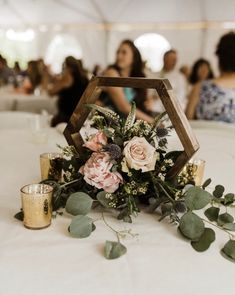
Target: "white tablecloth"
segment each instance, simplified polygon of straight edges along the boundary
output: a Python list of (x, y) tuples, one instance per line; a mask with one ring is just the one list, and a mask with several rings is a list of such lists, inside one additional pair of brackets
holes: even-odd
[[(70, 220), (68, 215), (57, 217), (49, 228), (37, 231), (25, 229), (21, 223), (12, 217), (20, 207), (20, 187), (28, 183), (37, 182), (40, 176), (39, 169), (39, 154), (43, 152), (57, 151), (56, 143), (63, 144), (65, 142), (62, 136), (54, 130), (50, 130), (49, 142), (44, 145), (36, 145), (32, 143), (29, 131), (4, 131), (0, 130), (0, 173), (1, 177), (0, 192), (0, 275), (1, 279), (0, 288), (0, 295), (43, 295), (87, 295), (91, 294), (114, 295), (126, 294), (130, 295), (157, 294), (204, 295), (208, 294), (219, 295), (234, 292), (235, 264), (226, 260), (218, 253), (227, 240), (227, 236), (217, 231), (217, 239), (212, 245), (209, 251), (202, 253), (197, 253), (177, 233), (176, 227), (171, 225), (166, 221), (158, 222), (158, 216), (141, 213), (138, 218), (134, 220), (133, 224), (125, 224), (108, 215), (107, 219), (111, 225), (120, 230), (125, 229), (132, 229), (133, 233), (139, 233), (138, 238), (127, 238), (122, 242), (128, 247), (128, 253), (119, 259), (111, 261), (106, 260), (103, 256), (102, 251), (105, 240), (115, 240), (115, 236), (100, 220), (96, 222), (97, 229), (89, 238), (80, 240), (70, 237), (67, 231)], [(235, 141), (234, 130), (215, 128), (209, 127), (204, 130), (199, 127), (195, 129), (201, 148), (198, 156), (206, 160), (207, 169), (206, 176), (210, 176), (216, 181), (227, 186), (229, 191), (235, 191), (234, 171), (235, 167)], [(100, 213), (91, 213), (94, 218), (99, 219)]]
[(14, 93), (10, 93), (0, 92), (0, 111), (21, 111), (37, 113), (41, 113), (42, 109), (47, 111), (51, 114), (55, 114), (57, 111), (57, 107), (56, 103), (57, 101), (57, 97), (50, 97), (46, 95), (41, 95), (37, 96), (33, 95), (27, 95)]

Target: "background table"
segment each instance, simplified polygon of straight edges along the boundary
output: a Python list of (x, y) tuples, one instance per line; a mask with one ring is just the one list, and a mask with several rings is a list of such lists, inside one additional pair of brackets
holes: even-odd
[(36, 96), (37, 95), (27, 95), (15, 93), (10, 93), (0, 92), (0, 111), (21, 111), (37, 113), (41, 113), (42, 110), (46, 110), (47, 112), (51, 114), (55, 114), (57, 111), (57, 97), (49, 97), (48, 95), (44, 94)]
[[(20, 199), (19, 188), (26, 184), (39, 181), (40, 177), (39, 162), (39, 153), (57, 151), (56, 143), (65, 144), (64, 138), (56, 130), (48, 129), (49, 139), (48, 144), (36, 145), (31, 142), (31, 136), (30, 131), (0, 130), (0, 173), (1, 177), (0, 192), (0, 275), (1, 279), (0, 294), (7, 295), (43, 295), (85, 295), (96, 294), (109, 295), (178, 294), (201, 295), (208, 294), (219, 295), (234, 292), (235, 264), (224, 259), (219, 252), (228, 238), (217, 230), (217, 239), (211, 246), (209, 251), (202, 253), (197, 253), (177, 233), (176, 227), (171, 225), (166, 220), (159, 224), (157, 215), (150, 215), (143, 213), (131, 224), (122, 223), (107, 213), (106, 217), (109, 223), (118, 230), (131, 229), (133, 233), (140, 234), (135, 238), (128, 238), (122, 241), (128, 248), (127, 254), (119, 259), (111, 261), (106, 260), (103, 256), (102, 251), (105, 240), (115, 240), (115, 235), (102, 223), (100, 212), (94, 212), (90, 215), (98, 220), (96, 224), (97, 228), (88, 239), (76, 239), (69, 236), (67, 229), (71, 217), (67, 214), (57, 217), (49, 228), (37, 231), (25, 229), (21, 223), (12, 217), (20, 209)], [(201, 146), (197, 156), (206, 160), (206, 177), (211, 176), (214, 181), (226, 185), (228, 191), (235, 191), (234, 171), (235, 167), (235, 128), (224, 125), (208, 126), (203, 128), (199, 126), (193, 126)]]

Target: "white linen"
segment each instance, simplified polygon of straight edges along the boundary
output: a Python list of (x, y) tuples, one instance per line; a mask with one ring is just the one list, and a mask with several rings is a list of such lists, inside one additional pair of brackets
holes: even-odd
[[(102, 251), (105, 240), (115, 240), (115, 235), (104, 225), (98, 212), (89, 215), (97, 219), (97, 229), (89, 238), (81, 240), (69, 237), (67, 230), (71, 218), (67, 215), (57, 217), (49, 228), (37, 231), (25, 229), (21, 223), (12, 217), (20, 207), (20, 197), (19, 188), (26, 184), (39, 181), (40, 176), (39, 161), (39, 153), (57, 151), (56, 143), (65, 144), (63, 137), (55, 130), (49, 129), (49, 143), (42, 145), (34, 145), (31, 140), (29, 131), (0, 130), (0, 173), (1, 177), (0, 192), (0, 233), (1, 237), (0, 248), (0, 294), (7, 295), (43, 295), (87, 295), (94, 294), (111, 295), (176, 294), (202, 295), (212, 293), (216, 295), (224, 294), (233, 291), (235, 271), (234, 264), (224, 259), (219, 253), (224, 243), (228, 240), (227, 236), (216, 231), (218, 239), (213, 243), (210, 250), (204, 253), (198, 253), (193, 250), (190, 245), (177, 234), (177, 229), (166, 221), (158, 223), (158, 216), (142, 213), (134, 220), (133, 224), (125, 224), (108, 215), (107, 219), (110, 224), (118, 230), (129, 229), (140, 235), (135, 238), (127, 238), (123, 242), (128, 248), (127, 254), (118, 260), (108, 261), (103, 257)], [(229, 191), (235, 191), (234, 173), (235, 163), (235, 142), (234, 131), (205, 128), (199, 128), (195, 130), (201, 146), (198, 156), (206, 160), (206, 177), (211, 176), (214, 180), (226, 185)]]

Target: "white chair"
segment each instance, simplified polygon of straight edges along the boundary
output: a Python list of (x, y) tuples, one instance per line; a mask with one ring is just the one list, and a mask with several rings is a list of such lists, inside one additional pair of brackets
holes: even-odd
[(30, 129), (33, 123), (35, 126), (35, 121), (36, 123), (39, 121), (41, 116), (37, 114), (34, 114), (26, 112), (7, 111), (4, 111), (0, 112), (0, 130), (7, 129)]

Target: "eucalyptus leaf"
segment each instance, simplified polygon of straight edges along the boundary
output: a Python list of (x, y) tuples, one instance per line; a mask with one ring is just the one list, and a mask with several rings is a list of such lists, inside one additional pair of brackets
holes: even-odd
[(90, 236), (90, 235), (95, 228), (93, 221), (90, 217), (81, 215), (78, 215), (73, 218), (69, 227), (69, 231), (72, 236), (78, 238), (84, 238)]
[(193, 241), (197, 240), (200, 238), (204, 231), (204, 224), (202, 220), (197, 215), (192, 212), (188, 212), (182, 216), (180, 220), (179, 227), (180, 231), (184, 236)]
[(209, 204), (212, 198), (211, 194), (208, 192), (199, 187), (192, 187), (186, 191), (185, 194), (185, 203), (187, 207), (191, 210), (198, 210), (203, 208), (208, 204)]
[(220, 215), (219, 214), (217, 221), (218, 225), (221, 226), (222, 226), (227, 223), (233, 223), (234, 219), (233, 216), (228, 213), (224, 213)]
[(123, 217), (123, 221), (128, 223), (132, 223), (132, 219), (131, 216), (127, 215)]
[(177, 212), (182, 213), (186, 212), (186, 208), (187, 209), (184, 203), (185, 202), (181, 202), (179, 201), (175, 203), (174, 208)]
[(225, 190), (224, 186), (221, 185), (217, 185), (214, 190), (213, 192), (213, 196), (217, 198), (221, 198), (222, 197)]
[(223, 225), (223, 228), (229, 231), (235, 231), (235, 223), (227, 223)]
[(126, 253), (127, 252), (127, 248), (119, 242), (111, 241), (106, 241), (104, 251), (104, 255), (106, 259), (115, 259), (120, 257)]
[(172, 204), (168, 203), (164, 204), (162, 204), (161, 207), (161, 211), (162, 215), (166, 215), (165, 214), (169, 215), (171, 213), (173, 205), (172, 207)]
[(67, 201), (66, 206), (65, 208), (67, 212), (73, 215), (86, 215), (91, 209), (93, 203), (93, 199), (87, 194), (82, 192), (77, 192), (72, 194), (71, 194)]
[(204, 189), (209, 186), (212, 180), (211, 179), (210, 177), (209, 179), (208, 179), (203, 183), (202, 188)]
[(225, 195), (224, 198), (224, 205), (230, 205), (234, 202), (235, 198), (235, 194), (231, 193), (229, 193)]
[(207, 209), (204, 213), (205, 215), (208, 219), (208, 220), (213, 221), (217, 221), (219, 215), (220, 209), (216, 207), (211, 207)]
[(98, 193), (96, 197), (97, 197), (97, 199), (100, 203), (100, 204), (106, 208), (110, 208), (109, 204), (111, 200), (106, 198), (107, 192), (103, 191), (102, 191)]
[(235, 261), (235, 240), (229, 240), (224, 246), (222, 250), (221, 251), (227, 256), (231, 259)]
[(23, 221), (24, 217), (24, 214), (22, 210), (20, 211), (14, 215), (14, 219), (15, 218), (20, 221)]
[(210, 247), (211, 243), (215, 241), (215, 231), (210, 228), (205, 228), (204, 232), (203, 233), (199, 239), (198, 241), (192, 241), (191, 244), (194, 249), (199, 252), (201, 252), (205, 251)]

